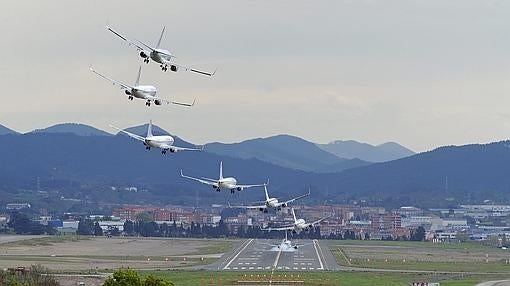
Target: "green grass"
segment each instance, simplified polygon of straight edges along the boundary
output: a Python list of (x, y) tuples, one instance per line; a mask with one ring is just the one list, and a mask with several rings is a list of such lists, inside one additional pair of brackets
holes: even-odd
[(233, 242), (231, 241), (209, 241), (210, 244), (206, 246), (202, 247), (201, 247), (194, 253), (190, 253), (193, 254), (201, 254), (205, 255), (210, 254), (217, 254), (226, 252), (233, 248)]
[(331, 248), (334, 248), (343, 245), (355, 245), (378, 246), (408, 247), (413, 248), (423, 248), (446, 249), (453, 249), (476, 250), (496, 250), (496, 248), (492, 246), (485, 245), (478, 242), (447, 243), (418, 242), (416, 241), (390, 241), (368, 240), (333, 240), (328, 242)]
[[(505, 277), (492, 275), (484, 276), (437, 276), (418, 274), (394, 273), (358, 272), (276, 272), (272, 277), (273, 280), (302, 281), (305, 283), (296, 285), (317, 285), (327, 286), (332, 285), (351, 286), (389, 286), (408, 285), (412, 282), (440, 282), (442, 286), (460, 286), (473, 285), (485, 281), (502, 279)], [(271, 276), (271, 272), (218, 272), (196, 271), (143, 271), (141, 275), (147, 275), (151, 274), (167, 278), (176, 285), (189, 286), (218, 285), (242, 285), (237, 281), (261, 281), (261, 284), (254, 285), (268, 285), (263, 281), (268, 281)]]

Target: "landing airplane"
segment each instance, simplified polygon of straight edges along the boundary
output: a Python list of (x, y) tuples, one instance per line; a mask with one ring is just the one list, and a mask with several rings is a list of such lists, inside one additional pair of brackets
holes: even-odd
[(122, 91), (123, 89), (129, 100), (133, 100), (135, 98), (142, 99), (146, 100), (146, 106), (150, 106), (152, 101), (156, 105), (162, 105), (162, 103), (173, 104), (190, 107), (194, 105), (195, 101), (191, 104), (172, 101), (165, 100), (160, 98), (156, 96), (157, 90), (154, 86), (150, 85), (140, 85), (139, 83), (141, 72), (141, 65), (138, 71), (138, 75), (136, 80), (133, 86), (112, 79), (96, 71), (90, 66), (90, 70), (97, 75), (109, 81), (114, 85), (119, 85)]
[(160, 48), (160, 46), (165, 29), (164, 27), (156, 44), (154, 48), (138, 40), (134, 41), (130, 40), (113, 29), (107, 25), (107, 29), (118, 37), (124, 41), (128, 43), (129, 46), (135, 46), (139, 52), (140, 57), (143, 58), (143, 61), (148, 64), (151, 58), (155, 62), (159, 63), (162, 71), (167, 71), (169, 66), (171, 71), (176, 72), (181, 68), (186, 71), (190, 71), (196, 73), (209, 76), (213, 76), (216, 71), (212, 73), (184, 66), (177, 63), (173, 61), (173, 58), (176, 58), (171, 52), (165, 49)]
[(259, 210), (267, 213), (269, 209), (273, 208), (278, 210), (279, 212), (283, 207), (287, 207), (289, 203), (291, 203), (297, 200), (305, 197), (310, 195), (310, 190), (308, 193), (294, 198), (283, 202), (279, 202), (277, 198), (270, 198), (268, 194), (267, 186), (264, 185), (266, 200), (264, 201), (264, 205), (244, 206), (230, 206), (229, 204), (229, 207), (234, 208), (255, 209), (259, 209)]
[(219, 192), (222, 189), (230, 190), (232, 194), (236, 191), (234, 190), (241, 191), (246, 188), (266, 186), (266, 184), (242, 185), (237, 184), (237, 180), (232, 177), (223, 178), (223, 174), (222, 161), (220, 163), (219, 179), (201, 178), (197, 178), (184, 175), (181, 169), (181, 177), (197, 181), (204, 184), (211, 185), (213, 189)]
[(309, 230), (317, 225), (322, 221), (331, 217), (326, 217), (310, 223), (308, 223), (303, 219), (297, 219), (295, 215), (295, 212), (293, 208), (291, 208), (292, 214), (294, 219), (294, 223), (293, 224), (281, 227), (271, 228), (261, 228), (262, 230), (269, 231), (275, 230), (280, 231), (287, 230), (291, 230), (296, 233), (305, 230)]
[(140, 141), (145, 145), (147, 151), (153, 148), (158, 148), (162, 149), (162, 154), (166, 154), (168, 150), (173, 153), (180, 151), (202, 151), (202, 149), (185, 148), (183, 147), (173, 146), (174, 140), (173, 136), (167, 135), (162, 135), (154, 136), (152, 133), (152, 119), (149, 123), (146, 138), (126, 131), (112, 125), (109, 125), (113, 128), (121, 132), (126, 134), (130, 137)]
[(298, 249), (299, 247), (309, 245), (307, 244), (295, 244), (288, 240), (288, 234), (286, 229), (285, 233), (285, 237), (280, 244), (261, 243), (261, 244), (265, 244), (274, 247), (270, 250), (273, 251), (292, 252)]

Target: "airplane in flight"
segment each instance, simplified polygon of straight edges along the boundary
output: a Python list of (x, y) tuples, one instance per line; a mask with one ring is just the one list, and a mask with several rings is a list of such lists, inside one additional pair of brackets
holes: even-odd
[(317, 225), (324, 220), (330, 218), (331, 216), (323, 218), (320, 219), (310, 223), (308, 223), (303, 219), (302, 218), (298, 219), (296, 217), (295, 212), (293, 208), (291, 208), (291, 211), (293, 216), (294, 222), (293, 224), (280, 227), (271, 228), (261, 228), (261, 230), (270, 231), (276, 230), (277, 231), (290, 230), (294, 232), (294, 233), (298, 233), (301, 231), (306, 230), (304, 231), (309, 230)]
[(145, 145), (146, 150), (150, 150), (152, 148), (157, 148), (162, 149), (162, 154), (166, 154), (168, 150), (173, 153), (180, 151), (202, 151), (203, 149), (199, 149), (180, 147), (173, 145), (174, 141), (173, 137), (169, 135), (158, 135), (156, 136), (152, 134), (152, 119), (149, 123), (146, 137), (140, 136), (126, 131), (112, 125), (109, 125), (113, 128), (121, 132), (126, 134), (130, 137), (140, 141)]
[(162, 30), (158, 41), (154, 47), (152, 47), (138, 40), (133, 41), (122, 35), (107, 25), (107, 29), (118, 37), (124, 41), (128, 43), (129, 46), (135, 46), (137, 49), (141, 58), (143, 58), (144, 63), (148, 63), (152, 60), (160, 64), (161, 71), (167, 71), (169, 66), (171, 71), (176, 72), (180, 69), (208, 76), (212, 76), (217, 72), (215, 71), (212, 73), (184, 66), (176, 63), (173, 59), (176, 58), (169, 50), (161, 48), (160, 47), (163, 35), (165, 31), (165, 26)]
[(264, 188), (266, 200), (265, 200), (263, 205), (245, 206), (230, 206), (228, 207), (235, 208), (254, 209), (258, 209), (266, 213), (268, 212), (268, 209), (276, 209), (280, 212), (282, 208), (286, 207), (291, 203), (299, 199), (306, 197), (310, 195), (310, 191), (306, 194), (302, 195), (286, 201), (280, 202), (277, 198), (273, 198), (269, 197), (269, 196), (266, 184), (265, 186), (264, 184)]
[(150, 106), (152, 101), (156, 105), (168, 104), (172, 104), (190, 107), (194, 105), (195, 101), (191, 104), (172, 101), (169, 101), (156, 96), (157, 90), (154, 86), (150, 85), (141, 85), (139, 84), (141, 72), (141, 65), (138, 71), (138, 75), (135, 82), (133, 86), (117, 81), (106, 76), (98, 72), (91, 67), (90, 66), (90, 70), (97, 75), (109, 81), (114, 85), (120, 86), (121, 91), (123, 89), (129, 100), (133, 100), (135, 98), (146, 100), (146, 106)]
[(293, 242), (288, 239), (288, 232), (286, 229), (285, 233), (285, 237), (281, 242), (280, 244), (273, 244), (261, 242), (258, 243), (267, 245), (272, 246), (271, 252), (272, 251), (292, 252), (302, 246), (309, 245), (307, 244), (299, 244), (291, 243)]
[(212, 179), (203, 177), (201, 178), (197, 178), (184, 175), (181, 168), (181, 177), (189, 179), (205, 184), (212, 186), (214, 190), (219, 192), (223, 189), (230, 190), (232, 194), (236, 191), (241, 191), (247, 188), (255, 187), (259, 187), (266, 186), (266, 184), (262, 184), (242, 185), (238, 184), (236, 179), (233, 177), (229, 177), (223, 178), (223, 171), (222, 162), (220, 162), (219, 179)]

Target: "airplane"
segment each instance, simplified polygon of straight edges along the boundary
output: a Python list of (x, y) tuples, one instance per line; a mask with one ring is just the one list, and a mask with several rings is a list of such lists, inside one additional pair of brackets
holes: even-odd
[(154, 136), (152, 133), (152, 119), (149, 123), (146, 137), (140, 136), (126, 131), (112, 125), (109, 125), (113, 128), (121, 132), (126, 134), (130, 137), (140, 141), (145, 145), (147, 151), (153, 148), (158, 148), (162, 149), (161, 153), (165, 154), (169, 151), (173, 153), (180, 151), (201, 151), (204, 149), (198, 149), (173, 146), (174, 140), (173, 136), (167, 135), (162, 135)]
[(157, 90), (154, 86), (150, 85), (140, 85), (139, 83), (141, 72), (141, 65), (138, 71), (138, 75), (135, 82), (133, 86), (112, 79), (98, 72), (91, 67), (90, 66), (90, 70), (97, 75), (109, 81), (114, 85), (120, 86), (121, 91), (123, 89), (129, 100), (133, 100), (135, 98), (142, 99), (146, 100), (146, 106), (150, 106), (152, 101), (156, 105), (162, 105), (162, 103), (179, 105), (184, 106), (190, 107), (194, 105), (195, 101), (191, 104), (172, 101), (165, 100), (156, 96)]
[(154, 48), (138, 40), (135, 42), (127, 38), (111, 28), (111, 27), (107, 25), (107, 29), (118, 37), (124, 41), (128, 43), (129, 46), (135, 46), (139, 52), (140, 57), (143, 58), (144, 63), (148, 64), (150, 61), (150, 59), (160, 64), (161, 69), (166, 72), (169, 66), (171, 71), (176, 72), (180, 69), (208, 76), (212, 76), (217, 72), (215, 71), (212, 73), (184, 66), (177, 63), (173, 61), (173, 58), (176, 58), (171, 52), (165, 49), (160, 48), (160, 46), (165, 29), (164, 26), (162, 30), (158, 41)]
[(261, 230), (270, 231), (275, 230), (280, 231), (287, 230), (291, 230), (295, 233), (297, 233), (304, 230), (309, 230), (317, 225), (322, 221), (331, 217), (331, 216), (323, 218), (320, 219), (310, 223), (308, 223), (303, 219), (297, 219), (295, 215), (295, 211), (292, 207), (291, 210), (294, 220), (293, 224), (281, 227), (271, 228), (261, 228)]
[(280, 244), (274, 244), (259, 242), (260, 244), (264, 244), (274, 247), (270, 250), (273, 251), (292, 252), (298, 249), (299, 247), (307, 245), (308, 244), (300, 244), (302, 245), (292, 243), (289, 239), (288, 241), (288, 233), (286, 229), (285, 233), (285, 237), (281, 242)]
[(305, 197), (310, 195), (310, 190), (308, 193), (294, 198), (283, 202), (279, 202), (277, 198), (270, 198), (268, 194), (267, 186), (265, 184), (264, 187), (266, 199), (264, 202), (264, 205), (244, 206), (230, 206), (228, 207), (235, 208), (254, 209), (258, 209), (263, 212), (267, 213), (269, 209), (273, 208), (278, 210), (280, 212), (283, 207), (287, 207), (289, 203), (291, 203), (297, 200)]
[(201, 178), (197, 178), (184, 175), (181, 168), (181, 177), (197, 181), (204, 184), (211, 185), (213, 189), (219, 192), (223, 189), (230, 190), (232, 194), (236, 191), (234, 190), (241, 191), (246, 188), (266, 186), (266, 184), (241, 185), (238, 184), (235, 178), (231, 177), (223, 178), (223, 171), (222, 162), (220, 162), (219, 179), (212, 179), (203, 177)]

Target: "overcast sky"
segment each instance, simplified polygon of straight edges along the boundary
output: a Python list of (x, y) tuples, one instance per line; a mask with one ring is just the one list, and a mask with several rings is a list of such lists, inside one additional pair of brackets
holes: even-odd
[[(445, 145), (495, 141), (510, 138), (510, 1), (430, 1), (362, 1), (241, 1), (68, 1), (25, 1), (4, 1), (0, 11), (2, 43), (0, 47), (0, 79), (3, 99), (0, 104), (0, 123), (21, 132), (64, 122), (80, 122), (109, 131), (108, 123), (124, 127), (146, 123), (150, 119), (170, 132), (196, 144), (214, 141), (229, 142), (283, 133), (295, 135), (320, 144), (339, 139), (353, 139), (373, 144), (396, 141), (416, 151), (422, 151)], [(129, 102), (120, 90), (89, 72), (89, 65), (114, 78), (129, 83), (134, 82), (138, 67), (142, 62), (137, 53), (105, 29), (106, 21), (129, 37), (155, 44), (163, 25), (167, 28), (162, 43), (177, 56), (179, 62), (210, 70), (218, 67), (218, 74), (213, 78), (187, 73), (163, 73), (155, 63), (143, 66), (141, 83), (155, 85), (161, 97), (182, 101), (198, 100), (192, 109), (175, 106), (146, 107), (142, 101)]]

